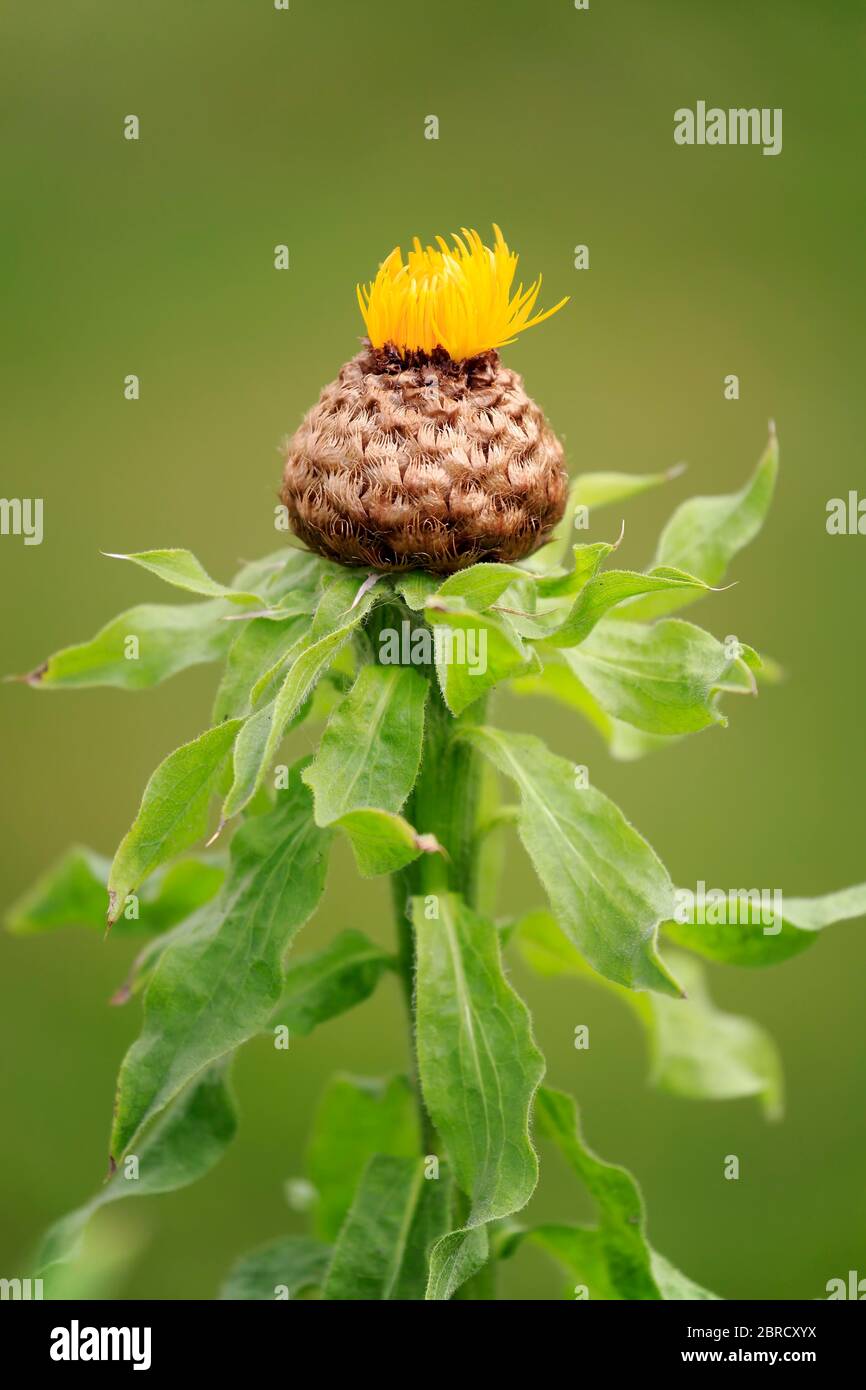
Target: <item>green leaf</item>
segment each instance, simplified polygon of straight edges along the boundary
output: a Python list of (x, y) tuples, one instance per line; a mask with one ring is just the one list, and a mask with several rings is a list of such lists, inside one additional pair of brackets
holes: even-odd
[(585, 640), (599, 621), (614, 607), (635, 596), (684, 589), (704, 590), (706, 586), (701, 580), (679, 569), (657, 568), (645, 574), (621, 570), (606, 571), (587, 581), (580, 591), (569, 613), (562, 623), (542, 639), (554, 647), (574, 647)]
[(157, 549), (130, 554), (106, 553), (107, 557), (130, 561), (142, 567), (173, 586), (210, 598), (226, 598), (236, 603), (252, 602), (262, 605), (264, 601), (255, 593), (241, 591), (213, 580), (193, 553), (185, 549)]
[(227, 820), (244, 809), (260, 787), (284, 735), (321, 676), (376, 601), (372, 589), (364, 593), (355, 576), (340, 576), (326, 588), (318, 606), (309, 633), (302, 639), (274, 698), (247, 719), (237, 739), (234, 754), (234, 780), (223, 805), (223, 819)]
[(561, 574), (537, 577), (536, 582), (537, 593), (543, 597), (553, 597), (568, 596), (578, 593), (597, 572), (604, 561), (617, 547), (618, 543), (597, 542), (589, 544), (580, 544), (573, 547), (573, 565), (571, 570)]
[(334, 938), (323, 950), (307, 956), (289, 966), (285, 974), (283, 991), (278, 1008), (271, 1021), (272, 1026), (283, 1024), (294, 1034), (307, 1035), (318, 1025), (350, 1009), (370, 996), (384, 972), (393, 966), (393, 958), (361, 932), (347, 929)]
[(364, 877), (394, 873), (418, 857), (419, 853), (440, 853), (441, 847), (433, 835), (420, 835), (402, 816), (381, 810), (365, 809), (348, 812), (336, 823), (347, 833), (352, 845), (359, 873)]
[(767, 1032), (752, 1020), (720, 1011), (711, 1003), (701, 967), (689, 957), (674, 953), (671, 962), (688, 995), (684, 1002), (657, 997), (645, 1003), (650, 1013), (654, 1084), (668, 1093), (688, 1099), (726, 1100), (755, 1095), (760, 1100), (768, 1118), (777, 1120), (782, 1112), (782, 1069), (777, 1047)]
[(127, 1176), (124, 1167), (119, 1167), (90, 1201), (54, 1224), (44, 1236), (35, 1258), (35, 1269), (41, 1273), (54, 1265), (75, 1259), (81, 1251), (83, 1234), (92, 1215), (101, 1207), (129, 1196), (145, 1196), (172, 1191), (197, 1181), (218, 1162), (236, 1132), (237, 1117), (233, 1101), (226, 1085), (225, 1065), (218, 1065), (208, 1069), (180, 1093), (158, 1122), (147, 1132), (137, 1150), (138, 1177)]
[(349, 834), (362, 874), (394, 872), (419, 855), (420, 846), (411, 827), (397, 815), (413, 788), (420, 764), (428, 683), (420, 673), (409, 666), (365, 665), (351, 691), (336, 708), (323, 735), (316, 758), (304, 776), (313, 791), (316, 820), (319, 825), (339, 825)]
[(394, 589), (404, 600), (407, 606), (414, 611), (422, 611), (428, 600), (438, 589), (441, 583), (441, 578), (425, 571), (411, 571), (411, 572), (394, 577)]
[(527, 572), (512, 565), (490, 562), (484, 562), (470, 566), (451, 575), (443, 582), (436, 593), (436, 597), (446, 600), (456, 597), (462, 598), (470, 608), (478, 611), (488, 608), (497, 601), (514, 582), (527, 580)]
[(608, 798), (591, 786), (576, 786), (574, 769), (567, 761), (552, 754), (539, 739), (479, 726), (462, 733), (506, 775), (516, 782), (521, 793), (520, 836), (548, 895), (560, 926), (595, 969), (611, 980), (634, 989), (645, 988), (679, 996), (681, 990), (657, 953), (658, 925), (671, 917), (674, 891), (666, 870), (648, 845)]
[(338, 1238), (322, 1292), (327, 1300), (423, 1300), (427, 1284), (428, 1253), (432, 1245), (448, 1229), (450, 1186), (446, 1173), (425, 1178), (425, 1159), (376, 1155), (367, 1164), (355, 1199)]
[(241, 720), (228, 720), (174, 751), (162, 762), (149, 779), (136, 818), (114, 855), (108, 883), (109, 905), (108, 921), (113, 924), (122, 910), (125, 899), (155, 868), (201, 839), (207, 833), (210, 801), (222, 769), (241, 726)]
[(278, 794), (273, 810), (248, 820), (233, 838), (228, 880), (201, 930), (190, 938), (178, 939), (161, 954), (144, 995), (144, 1021), (141, 1035), (127, 1053), (120, 1071), (111, 1146), (115, 1158), (124, 1152), (140, 1130), (196, 1074), (265, 1028), (282, 995), (284, 959), (296, 933), (316, 908), (324, 885), (329, 834), (314, 825), (311, 796), (295, 767), (287, 790)]
[(716, 705), (716, 694), (733, 664), (722, 643), (701, 628), (673, 618), (650, 626), (622, 621), (602, 621), (581, 645), (562, 653), (569, 669), (608, 716), (652, 734), (671, 736), (698, 731), (712, 724), (726, 722)]
[(233, 637), (233, 625), (225, 621), (233, 606), (222, 600), (184, 605), (140, 605), (121, 614), (106, 625), (88, 642), (68, 647), (56, 653), (24, 679), (35, 688), (77, 688), (108, 686), (129, 690), (148, 689), (187, 667), (221, 659)]
[(457, 1182), (472, 1204), (463, 1226), (439, 1242), (431, 1255), (429, 1298), (447, 1299), (480, 1266), (486, 1256), (486, 1224), (521, 1209), (534, 1191), (538, 1174), (537, 1159), (528, 1134), (530, 1108), (545, 1065), (532, 1036), (528, 1010), (508, 984), (502, 969), (496, 926), (471, 911), (456, 895), (442, 894), (437, 897), (438, 917), (429, 919), (424, 899), (412, 900), (416, 942), (416, 1022), (418, 1063), (425, 1103), (435, 1128), (441, 1136)]
[(667, 1259), (656, 1251), (651, 1250), (651, 1265), (653, 1277), (664, 1301), (719, 1301), (719, 1296), (700, 1286), (673, 1266)]
[(301, 1236), (284, 1236), (250, 1253), (238, 1260), (229, 1273), (220, 1293), (220, 1300), (249, 1301), (271, 1301), (275, 1299), (294, 1298), (305, 1291), (321, 1286), (332, 1255), (331, 1247), (309, 1237)]
[(581, 1135), (576, 1105), (571, 1098), (563, 1093), (542, 1086), (537, 1098), (536, 1119), (539, 1136), (555, 1143), (598, 1207), (599, 1213), (599, 1237), (610, 1281), (618, 1297), (628, 1299), (658, 1299), (660, 1295), (652, 1277), (649, 1247), (646, 1240), (643, 1202), (637, 1184), (626, 1170), (599, 1159), (586, 1145)]
[(376, 1154), (415, 1160), (419, 1154), (420, 1140), (415, 1097), (407, 1078), (399, 1076), (384, 1080), (353, 1077), (340, 1074), (330, 1081), (321, 1099), (315, 1118), (307, 1159), (307, 1171), (319, 1197), (312, 1215), (316, 1234), (327, 1242), (335, 1239), (343, 1224), (368, 1161)]
[(456, 716), (499, 683), (540, 667), (535, 651), (526, 647), (513, 626), (505, 616), (479, 613), (459, 606), (465, 601), (453, 597), (446, 608), (425, 608), (425, 615), (434, 630), (434, 653), (436, 669), (443, 697), (451, 713)]
[(866, 882), (813, 898), (782, 897), (781, 925), (775, 915), (768, 932), (751, 906), (756, 890), (735, 889), (736, 913), (726, 910), (726, 916), (736, 915), (737, 922), (719, 925), (695, 922), (694, 906), (681, 912), (689, 919), (683, 922), (672, 920), (664, 924), (665, 934), (673, 941), (708, 959), (734, 965), (756, 967), (777, 964), (799, 954), (815, 943), (819, 932), (828, 926), (866, 916)]
[(686, 465), (678, 464), (662, 472), (640, 475), (614, 471), (601, 471), (579, 475), (572, 484), (563, 519), (555, 529), (550, 542), (535, 557), (530, 557), (528, 567), (534, 570), (545, 570), (558, 563), (567, 552), (569, 541), (573, 537), (575, 515), (578, 507), (586, 507), (590, 512), (641, 494), (681, 475)]
[(279, 621), (268, 618), (254, 618), (245, 623), (237, 634), (228, 653), (226, 664), (214, 706), (213, 723), (217, 724), (228, 718), (243, 718), (252, 713), (258, 689), (267, 684), (270, 674), (277, 670), (304, 633), (309, 624), (304, 616), (295, 616)]
[[(538, 1135), (554, 1142), (599, 1209), (599, 1226), (593, 1230), (578, 1228), (543, 1228), (560, 1234), (544, 1242), (553, 1252), (568, 1256), (566, 1263), (572, 1273), (589, 1286), (590, 1297), (651, 1300), (701, 1298), (712, 1299), (716, 1296), (700, 1288), (651, 1249), (646, 1236), (643, 1200), (637, 1182), (626, 1169), (603, 1161), (589, 1149), (582, 1138), (576, 1104), (568, 1095), (548, 1088), (540, 1089), (537, 1104)], [(593, 1282), (599, 1278), (602, 1287), (593, 1288)], [(562, 1232), (572, 1231), (571, 1241)]]
[(548, 660), (541, 673), (512, 682), (511, 690), (516, 694), (550, 698), (578, 712), (602, 735), (613, 758), (623, 761), (630, 761), (671, 746), (679, 740), (679, 735), (664, 736), (651, 734), (611, 717), (566, 664), (564, 655), (558, 660)]
[(515, 925), (513, 936), (526, 962), (542, 976), (576, 976), (615, 993), (637, 1016), (646, 1033), (651, 1062), (651, 1083), (667, 1093), (686, 1099), (723, 1100), (754, 1096), (760, 1099), (768, 1118), (779, 1118), (782, 1099), (782, 1068), (776, 1045), (766, 1031), (751, 1020), (722, 1012), (711, 1003), (701, 968), (691, 959), (674, 952), (670, 962), (688, 995), (679, 1001), (655, 994), (638, 994), (609, 982), (589, 967), (572, 945), (564, 938), (551, 914), (542, 911), (528, 914)]
[[(6, 926), (15, 934), (29, 934), (70, 926), (83, 926), (104, 930), (106, 890), (110, 868), (109, 860), (84, 847), (73, 847), (54, 865), (7, 911)], [(139, 896), (138, 916), (128, 918), (121, 911), (120, 924), (152, 932), (161, 932), (177, 923), (214, 896), (224, 880), (224, 866), (214, 857), (183, 860), (153, 875)]]
[[(682, 568), (703, 580), (709, 587), (722, 583), (732, 559), (759, 534), (772, 501), (778, 469), (779, 449), (774, 431), (752, 477), (740, 491), (727, 495), (698, 497), (687, 500), (673, 513), (660, 538), (654, 564)], [(628, 616), (644, 618), (668, 612), (700, 597), (699, 592), (662, 594), (641, 600), (629, 609)]]

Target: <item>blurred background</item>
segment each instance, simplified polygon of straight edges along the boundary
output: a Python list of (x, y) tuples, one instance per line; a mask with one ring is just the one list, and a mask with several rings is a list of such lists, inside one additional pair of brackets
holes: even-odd
[[(638, 764), (614, 765), (589, 727), (547, 705), (504, 703), (499, 721), (541, 732), (619, 802), (682, 883), (777, 885), (792, 895), (814, 895), (864, 878), (864, 538), (825, 534), (826, 500), (864, 485), (862, 364), (866, 13), (855, 3), (594, 3), (582, 13), (568, 0), (480, 0), (457, 9), (296, 0), (282, 13), (268, 0), (218, 0), (201, 5), (47, 0), (4, 15), (2, 275), (5, 281), (3, 495), (45, 498), (44, 544), (0, 537), (4, 672), (22, 672), (135, 602), (169, 598), (156, 580), (99, 553), (187, 545), (218, 578), (276, 545), (272, 523), (281, 441), (352, 352), (363, 329), (353, 293), (395, 243), (499, 221), (528, 278), (543, 270), (546, 305), (569, 293), (569, 307), (506, 352), (566, 443), (570, 469), (653, 471), (685, 459), (686, 477), (626, 506), (625, 564), (645, 564), (668, 512), (688, 494), (738, 488), (755, 464), (774, 416), (783, 449), (780, 488), (764, 536), (735, 563), (737, 586), (704, 602), (694, 616), (718, 636), (735, 633), (784, 664), (787, 683), (730, 705), (731, 723)], [(694, 1278), (728, 1298), (823, 1297), (827, 1279), (865, 1268), (866, 1062), (862, 1025), (865, 925), (836, 926), (807, 954), (773, 971), (711, 970), (715, 1001), (760, 1020), (780, 1043), (788, 1079), (786, 1119), (767, 1126), (755, 1102), (689, 1104), (648, 1090), (643, 1039), (630, 1013), (578, 981), (537, 981), (515, 961), (512, 978), (535, 1012), (552, 1082), (576, 1093), (590, 1144), (633, 1169), (644, 1187), (653, 1244)], [(40, 1230), (100, 1185), (117, 1063), (138, 1028), (137, 1006), (107, 1007), (136, 947), (75, 930), (1, 942), (0, 1275), (16, 1275)], [(335, 1068), (376, 1075), (406, 1064), (398, 991), (389, 982), (362, 1008), (295, 1043), (287, 1059), (263, 1041), (246, 1047), (234, 1070), (243, 1126), (223, 1163), (191, 1190), (114, 1206), (93, 1223), (92, 1240), (108, 1271), (94, 1292), (160, 1298), (211, 1297), (236, 1254), (303, 1222), (286, 1204), (285, 1181), (299, 1173), (315, 1098)], [(2, 904), (7, 905), (72, 841), (111, 853), (134, 814), (146, 777), (167, 751), (205, 728), (216, 670), (203, 666), (139, 696), (111, 690), (59, 694), (3, 685)], [(673, 111), (697, 103), (784, 108), (784, 149), (675, 147)], [(359, 882), (342, 845), (333, 859), (326, 902), (298, 949), (355, 925), (386, 942), (392, 930), (386, 885)], [(580, 1220), (589, 1214), (566, 1171), (550, 1156), (532, 1214)], [(505, 1270), (510, 1297), (547, 1298), (560, 1292), (560, 1277), (528, 1250)], [(509, 909), (540, 902), (527, 863), (513, 851), (505, 890)], [(620, 514), (604, 513), (589, 538), (613, 538)], [(573, 1050), (574, 1024), (590, 1024), (591, 1050)], [(727, 1153), (741, 1156), (741, 1180), (723, 1180)], [(125, 115), (140, 116), (139, 142), (122, 138)], [(124, 400), (126, 374), (140, 375), (141, 400)], [(740, 400), (722, 398), (726, 374), (740, 375)], [(273, 269), (275, 244), (289, 245), (290, 270)], [(590, 269), (573, 269), (578, 243), (590, 246)], [(429, 114), (440, 118), (439, 141), (423, 138)]]

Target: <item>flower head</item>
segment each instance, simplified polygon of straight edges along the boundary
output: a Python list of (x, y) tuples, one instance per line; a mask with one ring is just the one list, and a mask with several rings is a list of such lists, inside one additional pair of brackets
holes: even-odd
[(541, 276), (525, 290), (522, 283), (511, 293), (519, 256), (508, 249), (500, 228), (494, 224), (494, 246), (486, 246), (477, 232), (463, 228), (461, 237), (453, 233), (453, 248), (437, 236), (437, 246), (423, 247), (416, 237), (404, 263), (401, 249), (397, 246), (383, 262), (373, 283), (357, 287), (358, 300), (372, 348), (390, 345), (406, 356), (416, 353), (432, 354), (436, 348), (444, 349), (453, 360), (461, 361), (513, 342), (519, 333), (547, 319), (567, 303), (568, 296), (547, 311), (534, 313), (542, 281)]

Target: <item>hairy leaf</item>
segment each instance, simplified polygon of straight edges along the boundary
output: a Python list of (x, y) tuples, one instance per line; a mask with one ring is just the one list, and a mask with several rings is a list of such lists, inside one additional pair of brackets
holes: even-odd
[(185, 605), (140, 605), (124, 612), (103, 627), (90, 641), (65, 648), (55, 654), (25, 678), (30, 685), (39, 688), (77, 688), (108, 686), (129, 690), (148, 688), (191, 666), (221, 659), (233, 637), (233, 625), (225, 621), (233, 606), (221, 600)]
[[(599, 1225), (596, 1232), (573, 1228), (576, 1240), (570, 1245), (563, 1238), (557, 1243), (561, 1252), (569, 1251), (571, 1272), (588, 1285), (591, 1297), (650, 1300), (716, 1297), (691, 1282), (651, 1249), (646, 1237), (644, 1205), (637, 1182), (624, 1168), (603, 1161), (589, 1149), (582, 1138), (576, 1105), (569, 1095), (542, 1087), (537, 1100), (537, 1123), (540, 1136), (553, 1140), (596, 1204), (599, 1212)], [(600, 1278), (601, 1288), (592, 1284)], [(557, 1241), (547, 1244), (553, 1250)]]
[(576, 786), (573, 766), (551, 753), (539, 739), (485, 727), (468, 729), (463, 734), (517, 784), (522, 795), (518, 831), (551, 902), (559, 925), (592, 965), (605, 977), (631, 988), (647, 988), (679, 996), (681, 990), (657, 953), (658, 925), (670, 917), (674, 891), (667, 873), (654, 852), (608, 798), (591, 786)]
[(231, 1269), (220, 1292), (220, 1300), (249, 1301), (267, 1301), (292, 1298), (322, 1284), (332, 1253), (331, 1247), (310, 1237), (300, 1236), (284, 1236), (242, 1257)]
[(438, 589), (442, 581), (440, 577), (424, 571), (412, 571), (394, 578), (394, 587), (396, 591), (403, 599), (408, 607), (414, 611), (422, 611), (428, 600)]
[(550, 913), (534, 912), (521, 919), (514, 928), (514, 937), (525, 960), (542, 976), (573, 975), (612, 991), (635, 1013), (645, 1030), (651, 1061), (651, 1082), (661, 1090), (684, 1099), (724, 1100), (756, 1095), (769, 1118), (777, 1118), (782, 1111), (782, 1063), (773, 1039), (754, 1021), (725, 1013), (712, 1005), (701, 968), (691, 959), (675, 952), (670, 961), (688, 996), (679, 1000), (660, 995), (636, 993), (609, 982), (592, 969), (562, 934)]
[(586, 507), (590, 512), (631, 498), (680, 476), (685, 465), (679, 464), (661, 472), (641, 475), (614, 471), (584, 473), (578, 476), (572, 484), (563, 518), (555, 529), (550, 541), (537, 555), (530, 557), (527, 567), (535, 570), (545, 570), (559, 563), (565, 555), (574, 533), (575, 517), (578, 507)]
[(454, 597), (442, 608), (426, 607), (425, 615), (434, 630), (434, 649), (436, 670), (443, 697), (451, 713), (457, 716), (496, 685), (515, 676), (540, 667), (536, 652), (527, 648), (506, 616), (479, 612), (459, 606), (465, 601)]
[(456, 895), (440, 894), (437, 918), (428, 917), (424, 899), (412, 900), (417, 953), (416, 1016), (418, 1063), (425, 1103), (435, 1127), (442, 1139), (457, 1182), (472, 1203), (466, 1222), (437, 1245), (431, 1258), (429, 1298), (448, 1298), (484, 1261), (487, 1237), (480, 1228), (523, 1207), (533, 1192), (538, 1176), (537, 1159), (528, 1134), (530, 1108), (545, 1065), (532, 1036), (528, 1011), (509, 985), (502, 970), (496, 926), (469, 910)]
[(156, 1124), (149, 1129), (137, 1149), (137, 1177), (128, 1176), (123, 1166), (114, 1171), (109, 1180), (88, 1203), (56, 1222), (45, 1235), (35, 1257), (36, 1271), (41, 1272), (56, 1264), (75, 1259), (80, 1252), (84, 1231), (91, 1217), (99, 1208), (128, 1196), (144, 1196), (171, 1191), (191, 1184), (206, 1174), (218, 1162), (236, 1132), (237, 1117), (233, 1101), (227, 1087), (225, 1065), (219, 1064), (206, 1070), (181, 1092)]
[(330, 1081), (319, 1103), (308, 1151), (307, 1171), (319, 1197), (313, 1213), (315, 1232), (324, 1240), (331, 1241), (338, 1235), (351, 1205), (362, 1174), (369, 1160), (376, 1154), (413, 1160), (419, 1155), (420, 1141), (416, 1103), (410, 1083), (401, 1075), (385, 1081), (339, 1074)]
[(325, 1300), (423, 1300), (428, 1276), (428, 1256), (431, 1246), (446, 1231), (449, 1222), (450, 1184), (445, 1171), (434, 1177), (425, 1177), (425, 1159), (375, 1155), (364, 1171), (354, 1202), (339, 1235), (322, 1291)]
[(281, 998), (285, 955), (297, 931), (315, 910), (324, 885), (328, 833), (315, 826), (310, 795), (295, 767), (287, 791), (279, 793), (273, 810), (250, 819), (234, 836), (230, 872), (223, 891), (210, 910), (207, 925), (191, 939), (179, 939), (163, 952), (150, 978), (144, 998), (144, 1021), (141, 1035), (128, 1051), (120, 1071), (110, 1152), (119, 1157), (141, 1129), (194, 1075), (263, 1029)]
[(549, 645), (556, 647), (575, 647), (589, 636), (595, 626), (612, 608), (635, 596), (676, 590), (704, 590), (707, 586), (700, 580), (680, 569), (668, 568), (657, 568), (645, 574), (622, 570), (609, 570), (590, 578), (580, 590), (570, 611), (562, 623), (543, 638)]
[(306, 630), (309, 622), (302, 616), (294, 616), (281, 621), (275, 621), (269, 618), (254, 618), (245, 623), (237, 634), (228, 653), (226, 664), (214, 706), (213, 723), (217, 724), (228, 718), (246, 717), (252, 712), (258, 689), (267, 683), (271, 673), (277, 670)]
[(361, 622), (375, 601), (372, 590), (363, 592), (355, 576), (341, 575), (327, 587), (320, 601), (307, 637), (302, 640), (274, 697), (246, 720), (236, 742), (234, 753), (234, 780), (223, 805), (223, 818), (228, 819), (243, 810), (260, 787), (285, 733), (320, 677)]
[(319, 825), (339, 825), (349, 834), (362, 873), (393, 872), (418, 856), (420, 849), (411, 827), (397, 815), (413, 788), (420, 763), (428, 682), (412, 667), (370, 665), (363, 667), (354, 686), (334, 712), (322, 738), (316, 758), (304, 776), (313, 791), (316, 820)]
[(109, 554), (108, 558), (127, 560), (142, 567), (173, 586), (210, 598), (226, 598), (236, 603), (254, 602), (261, 605), (263, 601), (258, 594), (241, 591), (213, 580), (193, 553), (185, 549), (158, 549), (129, 554)]
[(285, 973), (283, 990), (278, 1008), (272, 1019), (272, 1025), (283, 1024), (294, 1034), (307, 1035), (318, 1025), (350, 1009), (370, 996), (384, 972), (393, 966), (393, 958), (362, 933), (355, 930), (345, 930), (320, 951), (305, 957), (288, 967)]
[(684, 910), (687, 921), (670, 920), (664, 924), (665, 934), (673, 941), (711, 960), (735, 965), (760, 967), (779, 963), (799, 954), (814, 944), (821, 930), (830, 925), (866, 916), (866, 882), (813, 898), (782, 897), (781, 922), (774, 920), (766, 925), (759, 921), (752, 906), (757, 890), (740, 889), (735, 892), (737, 921), (721, 925), (695, 922), (694, 908)]
[(526, 581), (527, 573), (513, 565), (490, 562), (476, 564), (452, 574), (442, 583), (437, 592), (437, 597), (445, 600), (455, 597), (462, 598), (470, 608), (481, 611), (488, 608), (499, 599), (510, 585), (517, 581)]
[[(660, 538), (654, 564), (681, 568), (703, 580), (709, 586), (719, 585), (725, 577), (730, 563), (759, 533), (772, 501), (778, 469), (779, 451), (777, 437), (773, 433), (751, 479), (737, 492), (727, 495), (698, 497), (687, 500), (673, 513)], [(641, 599), (629, 608), (627, 616), (643, 618), (669, 612), (701, 597), (700, 591), (683, 591), (676, 593), (660, 594)]]
[[(70, 926), (84, 926), (104, 930), (106, 891), (111, 861), (86, 848), (77, 846), (72, 848), (43, 875), (31, 889), (9, 908), (6, 918), (7, 929), (17, 934), (29, 934)], [(182, 860), (154, 874), (139, 894), (138, 915), (127, 917), (122, 906), (120, 924), (152, 932), (161, 932), (176, 924), (215, 895), (224, 879), (224, 865), (215, 857)]]
[(622, 621), (602, 621), (581, 645), (562, 653), (569, 668), (608, 716), (652, 734), (675, 735), (697, 731), (715, 723), (726, 723), (716, 706), (716, 694), (733, 663), (723, 644), (702, 629), (690, 623), (671, 619), (650, 626)]
[(767, 1032), (752, 1020), (720, 1011), (711, 1003), (701, 967), (693, 959), (676, 953), (671, 962), (688, 995), (683, 1002), (655, 996), (644, 1003), (650, 1018), (650, 1032), (653, 1057), (653, 1081), (661, 1090), (689, 1099), (725, 1100), (754, 1095), (760, 1100), (769, 1119), (778, 1119), (782, 1111), (782, 1069), (777, 1047)]
[(112, 863), (108, 884), (109, 902), (109, 922), (114, 922), (122, 910), (125, 899), (153, 870), (203, 837), (207, 830), (210, 801), (221, 771), (241, 726), (241, 720), (228, 720), (171, 753), (159, 766), (148, 781), (136, 818), (117, 850)]
[(536, 581), (536, 588), (539, 595), (544, 598), (551, 598), (576, 595), (597, 572), (604, 561), (617, 547), (617, 543), (597, 542), (573, 546), (573, 565), (571, 570), (549, 576), (539, 576)]

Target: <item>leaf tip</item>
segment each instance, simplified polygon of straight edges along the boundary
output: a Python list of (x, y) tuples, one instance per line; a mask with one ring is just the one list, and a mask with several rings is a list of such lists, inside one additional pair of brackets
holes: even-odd
[(210, 848), (217, 840), (221, 834), (227, 823), (227, 819), (223, 817), (210, 837), (205, 843), (205, 848)]

